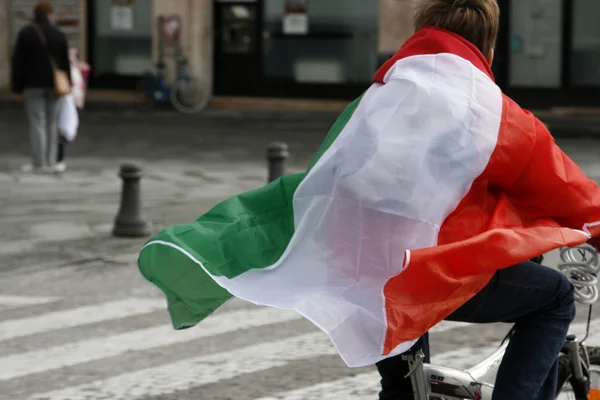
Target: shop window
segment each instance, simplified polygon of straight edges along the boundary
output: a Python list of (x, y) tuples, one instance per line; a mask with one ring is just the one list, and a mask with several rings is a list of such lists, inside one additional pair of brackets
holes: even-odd
[(370, 82), (378, 66), (377, 40), (378, 28), (378, 2), (361, 0), (264, 0), (263, 53), (264, 76), (268, 79), (292, 81), (303, 83), (363, 83)]
[(153, 68), (152, 53), (153, 13), (152, 0), (115, 0), (111, 1), (99, 0), (94, 2), (95, 33), (93, 51), (93, 58), (94, 62), (93, 69), (95, 74), (106, 75), (114, 75), (135, 76)]
[(511, 0), (510, 8), (510, 84), (514, 87), (527, 87), (556, 88), (561, 86), (562, 34), (562, 0)]
[(571, 61), (571, 83), (576, 86), (600, 86), (600, 25), (598, 22), (598, 16), (600, 16), (600, 1), (596, 0), (575, 0), (574, 5), (572, 27), (573, 25), (573, 32)]

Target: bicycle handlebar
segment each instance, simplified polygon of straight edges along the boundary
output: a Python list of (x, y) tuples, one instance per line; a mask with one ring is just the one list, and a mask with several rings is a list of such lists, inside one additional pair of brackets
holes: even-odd
[(598, 300), (599, 294), (597, 285), (599, 281), (597, 277), (600, 270), (599, 252), (592, 246), (588, 244), (584, 244), (576, 247), (565, 247), (560, 249), (560, 257), (562, 262), (558, 264), (559, 271), (565, 275), (574, 287), (574, 293), (575, 301), (581, 304), (588, 305), (594, 304)]

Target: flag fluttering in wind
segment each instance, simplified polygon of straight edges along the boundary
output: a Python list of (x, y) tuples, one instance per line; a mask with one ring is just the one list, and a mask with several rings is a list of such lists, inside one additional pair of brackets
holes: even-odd
[(234, 296), (261, 305), (296, 310), (326, 333), (347, 365), (353, 367), (369, 365), (408, 350), (417, 339), (482, 289), (496, 271), (566, 245), (579, 245), (600, 232), (600, 190), (556, 145), (543, 124), (504, 95), (493, 80), (487, 61), (473, 45), (450, 32), (426, 27), (418, 32), (379, 70), (371, 87), (341, 113), (305, 173), (285, 176), (264, 187), (226, 199), (194, 222), (167, 228), (152, 238), (142, 250), (138, 261), (141, 274), (165, 293), (175, 329), (193, 327)]

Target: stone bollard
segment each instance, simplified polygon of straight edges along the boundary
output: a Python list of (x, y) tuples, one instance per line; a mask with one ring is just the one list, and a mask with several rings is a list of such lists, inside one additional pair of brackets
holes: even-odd
[(119, 212), (115, 220), (113, 231), (113, 235), (117, 237), (141, 237), (149, 235), (147, 224), (142, 217), (141, 212), (141, 204), (140, 181), (142, 174), (140, 168), (134, 165), (126, 164), (121, 166), (119, 174), (123, 181), (122, 187), (121, 202)]
[(285, 162), (288, 157), (289, 159), (288, 145), (282, 142), (272, 142), (267, 148), (267, 152), (266, 156), (268, 163), (268, 183), (272, 182), (285, 174)]

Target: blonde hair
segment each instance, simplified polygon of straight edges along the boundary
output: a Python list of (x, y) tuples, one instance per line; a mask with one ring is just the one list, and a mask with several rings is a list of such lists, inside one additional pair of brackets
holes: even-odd
[(457, 34), (472, 43), (482, 52), (484, 56), (488, 57), (495, 46), (500, 22), (500, 11), (496, 0), (418, 0), (413, 21), (416, 30), (426, 26), (431, 26), (447, 30)]

